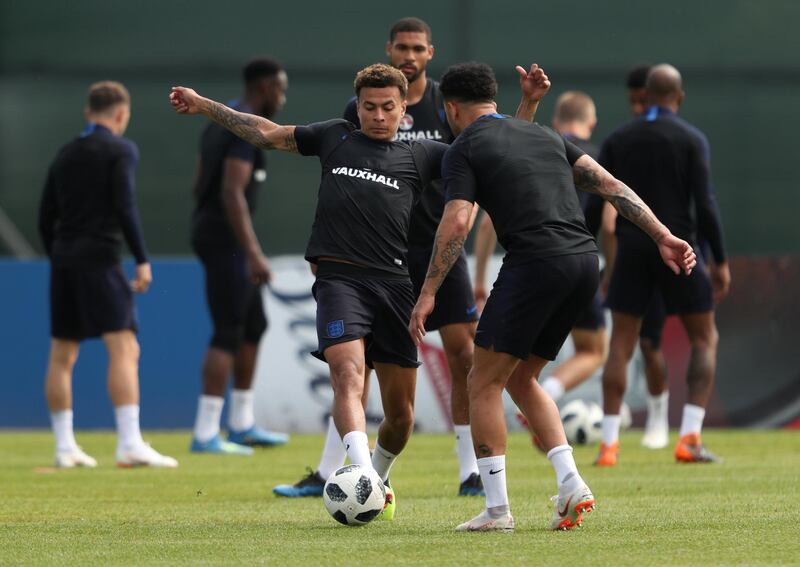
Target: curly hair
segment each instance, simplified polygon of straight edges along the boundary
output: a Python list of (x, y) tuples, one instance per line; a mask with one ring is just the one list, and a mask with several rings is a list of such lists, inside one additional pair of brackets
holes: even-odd
[(357, 73), (354, 82), (355, 95), (359, 96), (362, 88), (372, 88), (397, 87), (401, 95), (401, 99), (405, 100), (408, 90), (408, 82), (405, 76), (402, 72), (395, 68), (386, 64), (378, 63), (364, 68)]
[(452, 100), (460, 102), (493, 102), (497, 94), (497, 84), (494, 73), (491, 67), (482, 63), (470, 62), (451, 66), (445, 72), (440, 81), (440, 90), (445, 100)]

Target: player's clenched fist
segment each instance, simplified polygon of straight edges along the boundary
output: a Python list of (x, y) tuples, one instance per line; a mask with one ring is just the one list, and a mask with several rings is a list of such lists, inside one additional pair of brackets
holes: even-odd
[(194, 114), (202, 113), (202, 103), (205, 99), (199, 95), (192, 89), (184, 87), (173, 87), (169, 96), (171, 104), (177, 113)]

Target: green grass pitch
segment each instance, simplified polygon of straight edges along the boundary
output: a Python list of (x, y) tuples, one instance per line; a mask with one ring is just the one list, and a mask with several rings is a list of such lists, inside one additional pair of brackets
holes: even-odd
[(639, 431), (623, 436), (620, 466), (609, 470), (590, 466), (597, 447), (576, 448), (576, 461), (598, 499), (598, 508), (578, 531), (549, 532), (554, 476), (549, 464), (520, 433), (511, 436), (508, 457), (509, 491), (517, 528), (512, 534), (456, 534), (452, 528), (481, 510), (483, 499), (456, 497), (457, 464), (451, 435), (415, 435), (392, 471), (398, 504), (395, 522), (376, 521), (360, 529), (341, 526), (328, 516), (320, 499), (278, 499), (271, 494), (271, 486), (300, 478), (306, 465), (316, 466), (323, 436), (295, 436), (287, 447), (259, 451), (252, 459), (189, 454), (187, 433), (154, 433), (147, 436), (157, 449), (180, 459), (179, 470), (121, 470), (113, 467), (114, 435), (107, 433), (78, 433), (79, 443), (101, 463), (97, 469), (48, 472), (53, 445), (49, 433), (0, 432), (0, 564), (5, 565), (329, 565), (681, 565), (800, 565), (800, 529), (797, 524), (800, 477), (800, 432), (708, 431), (703, 437), (710, 448), (727, 459), (723, 465), (680, 465), (673, 462), (671, 450), (651, 451), (639, 447)]

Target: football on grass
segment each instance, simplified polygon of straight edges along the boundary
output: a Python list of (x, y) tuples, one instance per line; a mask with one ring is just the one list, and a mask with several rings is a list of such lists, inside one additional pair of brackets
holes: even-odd
[(324, 487), (323, 498), (326, 509), (334, 519), (343, 524), (350, 526), (360, 526), (368, 523), (380, 514), (384, 507), (386, 494), (384, 485), (377, 473), (371, 468), (366, 468), (359, 465), (347, 465), (335, 471), (328, 479)]

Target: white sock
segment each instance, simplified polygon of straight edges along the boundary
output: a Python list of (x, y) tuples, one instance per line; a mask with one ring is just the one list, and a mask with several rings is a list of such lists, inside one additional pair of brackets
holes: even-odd
[(604, 415), (602, 419), (602, 442), (606, 445), (610, 445), (617, 442), (619, 438), (619, 433), (621, 421), (621, 417), (618, 415)]
[(459, 474), (460, 482), (464, 482), (472, 474), (479, 472), (476, 458), (472, 441), (470, 425), (454, 425), (454, 430), (456, 437), (457, 452), (459, 463)]
[(703, 422), (705, 415), (705, 408), (688, 403), (684, 405), (680, 433), (681, 437), (688, 434), (701, 434)]
[(339, 434), (334, 422), (333, 417), (329, 417), (326, 439), (317, 471), (323, 479), (327, 479), (330, 475), (344, 464), (347, 454), (345, 447)]
[(573, 450), (571, 446), (567, 445), (560, 445), (550, 450), (547, 455), (555, 470), (559, 494), (564, 495), (568, 494), (585, 483), (579, 474), (573, 455)]
[(657, 428), (668, 428), (668, 410), (669, 392), (666, 391), (661, 394), (654, 396), (648, 394), (647, 399), (647, 412), (646, 429)]
[(252, 389), (247, 390), (233, 389), (231, 394), (228, 421), (229, 429), (236, 432), (240, 432), (248, 430), (255, 424), (253, 407), (254, 393)]
[(374, 468), (384, 482), (388, 481), (390, 469), (398, 456), (387, 451), (378, 444), (376, 442), (376, 445), (372, 455), (372, 464)]
[(477, 459), (477, 463), (482, 480), (486, 496), (486, 506), (487, 510), (502, 506), (508, 507), (509, 505), (506, 482), (505, 454)]
[(369, 450), (368, 438), (366, 433), (361, 431), (351, 431), (343, 436), (342, 440), (351, 463), (371, 468), (373, 468)]
[(77, 448), (77, 443), (74, 436), (73, 427), (73, 410), (69, 409), (50, 413), (51, 423), (55, 438), (57, 452), (68, 452)]
[(221, 415), (224, 403), (224, 398), (219, 396), (201, 395), (198, 403), (198, 407), (194, 429), (194, 438), (200, 442), (207, 442), (219, 434)]
[(115, 407), (115, 416), (118, 439), (118, 447), (125, 449), (132, 449), (144, 444), (140, 430), (139, 417), (140, 409), (139, 405), (131, 404)]
[(565, 391), (564, 387), (560, 380), (553, 376), (552, 376), (545, 379), (541, 384), (542, 389), (555, 401), (558, 401), (564, 395)]

